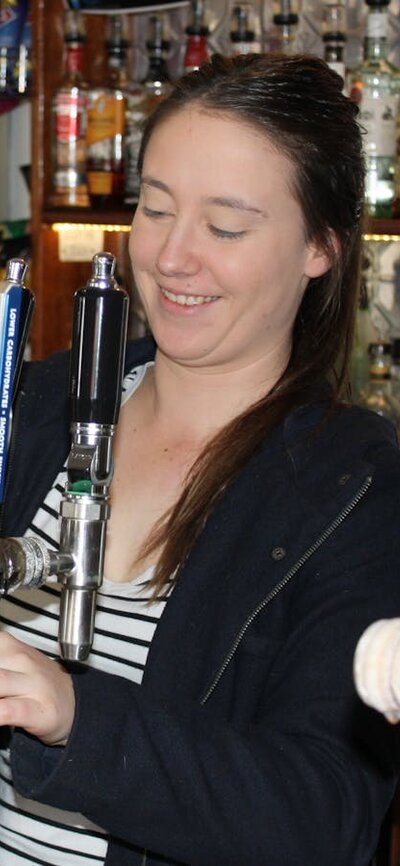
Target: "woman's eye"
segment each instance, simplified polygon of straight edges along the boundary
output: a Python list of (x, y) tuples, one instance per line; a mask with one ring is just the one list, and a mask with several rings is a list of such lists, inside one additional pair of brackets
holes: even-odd
[(244, 230), (236, 231), (225, 230), (212, 225), (209, 226), (209, 227), (212, 234), (219, 238), (235, 239), (243, 236), (247, 233)]
[(143, 210), (144, 215), (150, 218), (156, 219), (164, 216), (167, 215), (167, 212), (154, 209), (147, 207), (148, 206), (143, 206), (142, 210)]

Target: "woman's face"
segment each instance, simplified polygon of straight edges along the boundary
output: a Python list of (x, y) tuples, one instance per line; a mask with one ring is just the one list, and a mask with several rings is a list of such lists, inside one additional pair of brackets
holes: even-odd
[(154, 131), (145, 153), (140, 198), (133, 222), (130, 243), (130, 252), (135, 279), (151, 328), (160, 351), (177, 362), (192, 366), (234, 370), (253, 363), (271, 365), (278, 358), (287, 360), (290, 349), (292, 326), (308, 280), (325, 272), (330, 267), (326, 255), (313, 244), (306, 242), (301, 209), (291, 190), (293, 171), (290, 161), (256, 130), (231, 118), (191, 107), (171, 116)]

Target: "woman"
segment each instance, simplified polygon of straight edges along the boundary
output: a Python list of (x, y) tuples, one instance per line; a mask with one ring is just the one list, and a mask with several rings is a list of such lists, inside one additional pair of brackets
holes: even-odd
[[(141, 191), (130, 240), (133, 271), (155, 340), (128, 347), (129, 397), (123, 404), (118, 429), (103, 593), (100, 597), (91, 665), (71, 671), (40, 652), (55, 653), (43, 615), (45, 600), (22, 593), (1, 612), (8, 631), (0, 636), (0, 723), (17, 727), (11, 742), (11, 764), (16, 792), (2, 841), (18, 863), (36, 863), (183, 864), (194, 866), (368, 866), (395, 786), (398, 760), (393, 730), (357, 700), (352, 681), (352, 658), (359, 634), (371, 620), (395, 614), (400, 601), (399, 564), (400, 461), (393, 429), (386, 421), (343, 401), (359, 281), (363, 179), (362, 143), (354, 106), (341, 92), (341, 80), (316, 58), (254, 56), (229, 60), (218, 57), (182, 80), (147, 122), (140, 159)], [(49, 531), (49, 511), (56, 513), (57, 484), (41, 505), (68, 451), (64, 357), (57, 357), (26, 372), (19, 405), (19, 436), (29, 429), (23, 457), (12, 473), (2, 530), (4, 535)], [(124, 619), (118, 629), (105, 626), (106, 605)], [(31, 425), (40, 398), (44, 406), (39, 425)], [(57, 620), (53, 597), (47, 603), (47, 619)]]

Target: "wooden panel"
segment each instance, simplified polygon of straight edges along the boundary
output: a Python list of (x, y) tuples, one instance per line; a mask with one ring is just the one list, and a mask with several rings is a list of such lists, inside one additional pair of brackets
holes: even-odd
[[(87, 282), (91, 273), (91, 262), (60, 262), (58, 254), (58, 234), (49, 226), (42, 226), (40, 244), (42, 251), (39, 268), (37, 263), (32, 269), (31, 287), (36, 299), (36, 306), (31, 331), (32, 357), (36, 359), (46, 357), (53, 352), (65, 349), (69, 347), (71, 337), (73, 298), (75, 292)], [(104, 248), (117, 257), (118, 276), (125, 286), (129, 286), (129, 263), (127, 255), (128, 233), (104, 232)], [(40, 272), (40, 283), (35, 282)]]

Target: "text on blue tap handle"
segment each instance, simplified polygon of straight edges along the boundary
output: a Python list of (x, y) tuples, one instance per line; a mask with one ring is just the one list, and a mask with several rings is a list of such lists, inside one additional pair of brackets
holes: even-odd
[(11, 429), (11, 414), (14, 383), (19, 344), (21, 306), (23, 290), (16, 285), (0, 296), (0, 503), (3, 503), (7, 464), (8, 451)]

